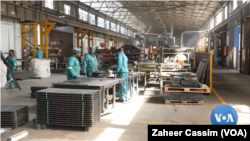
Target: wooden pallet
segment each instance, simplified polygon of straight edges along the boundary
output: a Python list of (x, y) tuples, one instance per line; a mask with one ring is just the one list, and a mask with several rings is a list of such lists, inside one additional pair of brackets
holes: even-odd
[(202, 87), (200, 88), (193, 88), (179, 87), (168, 87), (168, 86), (166, 87), (165, 85), (165, 92), (179, 92), (194, 93), (210, 93), (210, 89), (206, 84), (202, 84)]
[(190, 101), (186, 101), (172, 100), (165, 100), (165, 104), (170, 105), (203, 105), (203, 101), (194, 101), (196, 100)]

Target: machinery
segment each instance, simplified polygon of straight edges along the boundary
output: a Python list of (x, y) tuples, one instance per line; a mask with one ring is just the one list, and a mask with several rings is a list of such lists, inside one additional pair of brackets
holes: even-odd
[(66, 68), (67, 60), (67, 58), (62, 56), (62, 52), (61, 49), (58, 48), (58, 45), (64, 42), (61, 40), (58, 42), (50, 42), (48, 53), (48, 59), (50, 59), (51, 67), (52, 67), (56, 69), (61, 68)]
[(156, 55), (157, 51), (157, 47), (155, 46), (150, 45), (149, 47), (148, 45), (148, 55), (149, 59), (155, 59), (154, 56)]

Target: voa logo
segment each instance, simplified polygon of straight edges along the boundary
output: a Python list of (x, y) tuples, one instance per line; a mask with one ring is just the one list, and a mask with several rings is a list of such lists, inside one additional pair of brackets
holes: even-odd
[(232, 106), (225, 104), (221, 104), (223, 105), (220, 105), (214, 108), (212, 112), (210, 117), (211, 121), (212, 124), (215, 125), (236, 125), (238, 120), (238, 116), (236, 111)]

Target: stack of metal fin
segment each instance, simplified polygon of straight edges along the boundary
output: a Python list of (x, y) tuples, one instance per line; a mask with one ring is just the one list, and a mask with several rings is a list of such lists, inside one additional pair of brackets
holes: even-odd
[(164, 99), (167, 100), (172, 100), (187, 101), (194, 100), (199, 101), (203, 100), (204, 97), (202, 93), (171, 93), (165, 92), (164, 95)]
[(5, 128), (6, 127), (16, 128), (17, 127), (27, 122), (28, 122), (29, 118), (29, 110), (28, 105), (1, 105), (1, 127)]
[(181, 87), (182, 85), (180, 83), (183, 78), (184, 77), (178, 76), (174, 76), (172, 80), (172, 86), (177, 87)]
[(62, 68), (58, 69), (51, 69), (51, 73), (65, 73), (67, 70), (68, 69)]
[(205, 59), (202, 60), (202, 62), (201, 60), (196, 73), (197, 74), (197, 78), (200, 83), (204, 84), (204, 83), (208, 85), (209, 80), (209, 76), (207, 75), (209, 75), (208, 71), (209, 73), (209, 68), (208, 64), (209, 66), (209, 61)]
[(36, 98), (37, 110), (37, 124), (55, 125), (68, 126), (74, 126), (91, 127), (95, 124), (100, 121), (100, 96), (98, 90), (92, 90), (72, 89), (47, 88), (43, 90), (37, 91), (38, 94)]
[(64, 81), (61, 83), (83, 83), (92, 81), (97, 79), (98, 78), (93, 78), (87, 77), (89, 78), (86, 77), (84, 78), (75, 79), (71, 80)]
[(183, 87), (195, 87), (196, 88), (201, 87), (201, 86), (198, 81), (197, 79), (193, 79), (190, 77), (183, 77), (183, 78), (180, 83), (182, 86)]
[(15, 76), (17, 80), (21, 80), (30, 78), (35, 77), (36, 77), (36, 73), (35, 75), (32, 71), (14, 71), (13, 73)]
[(36, 96), (35, 97), (36, 93), (34, 92), (44, 89), (49, 88), (49, 86), (31, 86), (31, 94), (30, 92), (31, 98), (35, 98)]

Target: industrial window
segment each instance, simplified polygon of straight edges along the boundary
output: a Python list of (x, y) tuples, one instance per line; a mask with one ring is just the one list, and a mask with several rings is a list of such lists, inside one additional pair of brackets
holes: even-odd
[(117, 32), (120, 33), (120, 25), (117, 25)]
[(124, 34), (127, 35), (128, 30), (125, 28), (124, 29)]
[(89, 18), (90, 22), (89, 20), (90, 24), (96, 25), (95, 24), (95, 15), (91, 13), (89, 13)]
[(218, 15), (216, 17), (216, 27), (220, 22), (221, 24), (222, 18), (222, 11), (220, 11)]
[(79, 8), (79, 19), (86, 21), (88, 21), (88, 12)]
[(234, 11), (237, 7), (237, 0), (233, 0), (233, 9)]
[(53, 9), (53, 0), (45, 0), (45, 7), (52, 9)]
[(111, 31), (117, 32), (116, 31), (116, 24), (112, 22), (111, 23)]
[(129, 29), (127, 32), (127, 36), (130, 36), (131, 31)]
[(70, 6), (65, 4), (64, 5), (64, 13), (68, 15), (70, 15)]
[(124, 34), (124, 27), (121, 26), (121, 34)]
[(214, 20), (213, 18), (210, 22), (210, 30), (213, 29), (214, 25)]
[(110, 21), (108, 20), (106, 20), (106, 29), (110, 30)]
[(224, 10), (225, 12), (225, 18), (223, 19), (227, 19), (228, 12), (227, 5)]
[(98, 17), (98, 26), (104, 28), (104, 26), (105, 22), (104, 24), (104, 19), (100, 17)]

